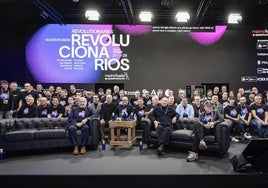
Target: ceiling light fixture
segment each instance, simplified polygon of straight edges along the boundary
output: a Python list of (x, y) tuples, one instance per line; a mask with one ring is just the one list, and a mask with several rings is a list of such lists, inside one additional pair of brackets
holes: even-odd
[(231, 24), (237, 24), (241, 22), (242, 21), (242, 17), (241, 14), (237, 13), (231, 13), (230, 15), (229, 13), (228, 19), (228, 23)]
[(140, 21), (143, 22), (151, 22), (152, 18), (152, 13), (148, 11), (142, 11), (144, 12), (140, 12), (139, 17)]
[(98, 21), (100, 17), (100, 13), (99, 15), (98, 11), (94, 10), (87, 10), (85, 13), (85, 17), (89, 20), (91, 20)]
[(190, 16), (188, 12), (178, 12), (175, 17), (177, 22), (188, 22), (190, 18)]

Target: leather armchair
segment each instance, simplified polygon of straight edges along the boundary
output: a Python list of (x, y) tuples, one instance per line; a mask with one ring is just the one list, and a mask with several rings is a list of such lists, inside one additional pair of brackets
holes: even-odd
[[(187, 150), (191, 150), (192, 149), (193, 139), (193, 131), (194, 127), (197, 122), (197, 119), (193, 118), (180, 118), (174, 126), (174, 130), (172, 133), (168, 146)], [(224, 121), (216, 126), (216, 134), (214, 135), (209, 135), (205, 136), (205, 140), (207, 144), (209, 153), (210, 152), (214, 152), (218, 153), (222, 158), (226, 152), (227, 153), (230, 146), (230, 132), (227, 124), (226, 121)], [(151, 144), (155, 145), (159, 144), (157, 142), (157, 137), (155, 129), (151, 122), (144, 124), (144, 130), (143, 128), (144, 133), (143, 142), (147, 144), (150, 147)]]

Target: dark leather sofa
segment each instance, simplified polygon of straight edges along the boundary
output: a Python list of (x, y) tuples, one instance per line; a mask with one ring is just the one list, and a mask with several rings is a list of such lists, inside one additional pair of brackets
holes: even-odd
[[(28, 150), (39, 149), (56, 148), (67, 147), (72, 146), (66, 128), (68, 124), (68, 118), (15, 118), (13, 119), (6, 119), (0, 120), (1, 140), (1, 147), (7, 152), (21, 151)], [(88, 145), (96, 149), (99, 143), (99, 119), (92, 119), (90, 122), (90, 135), (88, 141)], [(78, 139), (81, 139), (81, 131), (79, 130), (77, 131)]]
[[(171, 138), (168, 144), (168, 148), (169, 146), (173, 147), (187, 150), (191, 150), (192, 149), (193, 139), (193, 132), (194, 126), (197, 121), (197, 119), (186, 118), (182, 118), (177, 121), (176, 125), (174, 125), (174, 130), (172, 133)], [(230, 133), (227, 122), (225, 121), (216, 126), (216, 134), (215, 136), (211, 135), (205, 136), (205, 140), (207, 144), (208, 148), (208, 151), (213, 152), (218, 154), (222, 157), (227, 153), (230, 146)], [(144, 129), (143, 142), (146, 143), (149, 148), (151, 144), (156, 145), (157, 145), (157, 135), (154, 127), (150, 121), (148, 122), (150, 123), (144, 123)]]

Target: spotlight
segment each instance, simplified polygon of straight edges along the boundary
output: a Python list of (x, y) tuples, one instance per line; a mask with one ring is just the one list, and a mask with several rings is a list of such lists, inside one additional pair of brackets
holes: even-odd
[(145, 12), (140, 12), (139, 17), (140, 21), (145, 22), (151, 22), (152, 17), (152, 13), (147, 11), (143, 11)]
[(101, 15), (97, 12), (99, 11), (93, 10), (87, 10), (85, 13), (85, 17), (89, 20), (95, 20), (95, 21), (99, 20), (100, 16)]
[(237, 13), (231, 13), (230, 15), (229, 13), (228, 19), (228, 23), (233, 24), (237, 24), (241, 22), (242, 20), (242, 18), (241, 14)]
[(188, 22), (190, 18), (190, 16), (188, 12), (178, 12), (175, 17), (178, 23), (179, 22)]

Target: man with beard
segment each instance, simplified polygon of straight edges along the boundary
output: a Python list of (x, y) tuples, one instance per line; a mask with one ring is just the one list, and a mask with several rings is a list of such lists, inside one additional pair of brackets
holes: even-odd
[[(82, 155), (86, 153), (86, 147), (89, 137), (89, 120), (98, 117), (93, 113), (92, 109), (87, 107), (87, 99), (84, 97), (80, 97), (79, 100), (78, 107), (73, 107), (68, 118), (68, 123), (69, 121), (67, 128), (71, 142), (74, 148), (73, 151), (73, 155), (77, 155), (80, 153)], [(81, 139), (81, 143), (79, 144), (78, 141), (76, 133), (77, 130), (81, 130), (81, 134), (82, 138)], [(80, 152), (79, 151), (79, 145), (81, 145)]]

